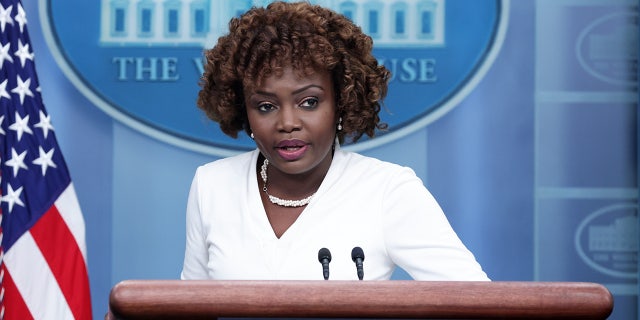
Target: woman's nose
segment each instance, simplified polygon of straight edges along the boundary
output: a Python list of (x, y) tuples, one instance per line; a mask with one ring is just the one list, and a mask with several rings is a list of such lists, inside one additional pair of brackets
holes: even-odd
[(278, 128), (280, 131), (289, 132), (301, 129), (301, 121), (297, 113), (298, 113), (295, 107), (288, 107), (288, 106), (280, 109), (279, 115), (279, 119)]

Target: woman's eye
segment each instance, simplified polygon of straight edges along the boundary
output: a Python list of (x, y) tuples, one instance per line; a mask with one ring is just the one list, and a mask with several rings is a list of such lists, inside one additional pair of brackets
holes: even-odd
[(275, 107), (273, 104), (269, 103), (262, 103), (258, 105), (258, 110), (262, 112), (268, 112), (274, 109)]
[(318, 100), (317, 98), (308, 98), (304, 100), (300, 105), (301, 108), (309, 109), (313, 109), (317, 106), (319, 101)]

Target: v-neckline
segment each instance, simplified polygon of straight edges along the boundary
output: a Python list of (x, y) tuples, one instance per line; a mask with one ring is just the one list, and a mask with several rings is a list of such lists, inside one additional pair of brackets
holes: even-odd
[(250, 204), (250, 213), (257, 220), (257, 225), (258, 231), (266, 241), (276, 241), (285, 242), (296, 238), (300, 231), (298, 230), (304, 230), (303, 226), (308, 223), (308, 220), (312, 218), (313, 208), (315, 204), (323, 195), (328, 187), (333, 184), (335, 176), (332, 172), (336, 170), (335, 165), (336, 157), (342, 157), (337, 147), (332, 162), (324, 179), (311, 202), (305, 207), (295, 221), (284, 231), (282, 235), (278, 238), (268, 218), (266, 210), (262, 202), (261, 194), (262, 190), (260, 185), (256, 177), (257, 174), (256, 169), (260, 153), (258, 149), (254, 150), (251, 162), (251, 168), (247, 176), (249, 188), (249, 193), (248, 197)]

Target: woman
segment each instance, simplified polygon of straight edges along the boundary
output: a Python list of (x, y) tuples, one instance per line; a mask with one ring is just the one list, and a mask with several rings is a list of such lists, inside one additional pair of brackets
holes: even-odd
[(411, 169), (342, 150), (339, 145), (346, 140), (356, 141), (364, 134), (373, 137), (376, 129), (385, 129), (378, 116), (381, 102), (386, 94), (390, 72), (372, 56), (372, 40), (344, 16), (327, 9), (305, 3), (275, 2), (264, 8), (253, 8), (240, 17), (231, 20), (229, 34), (221, 37), (215, 47), (206, 52), (205, 72), (201, 80), (198, 106), (230, 136), (235, 137), (243, 130), (253, 138), (257, 146), (256, 150), (210, 163), (198, 168), (193, 181), (188, 202), (186, 251), (182, 279), (321, 279), (325, 276), (318, 255), (319, 249), (326, 248), (330, 251), (330, 279), (359, 279), (350, 253), (354, 247), (361, 247), (366, 255), (364, 263), (364, 279), (389, 279), (397, 265), (418, 280), (489, 280), (482, 269), (454, 232), (436, 201)]

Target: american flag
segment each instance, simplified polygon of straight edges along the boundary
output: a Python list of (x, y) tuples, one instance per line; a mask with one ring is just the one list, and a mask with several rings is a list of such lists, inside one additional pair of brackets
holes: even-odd
[(83, 217), (67, 167), (57, 143), (50, 117), (44, 107), (34, 64), (34, 55), (30, 43), (25, 12), (19, 0), (0, 0), (0, 186), (2, 193), (0, 204), (1, 231), (0, 276), (0, 314), (5, 319), (92, 319), (86, 257), (85, 230)]

